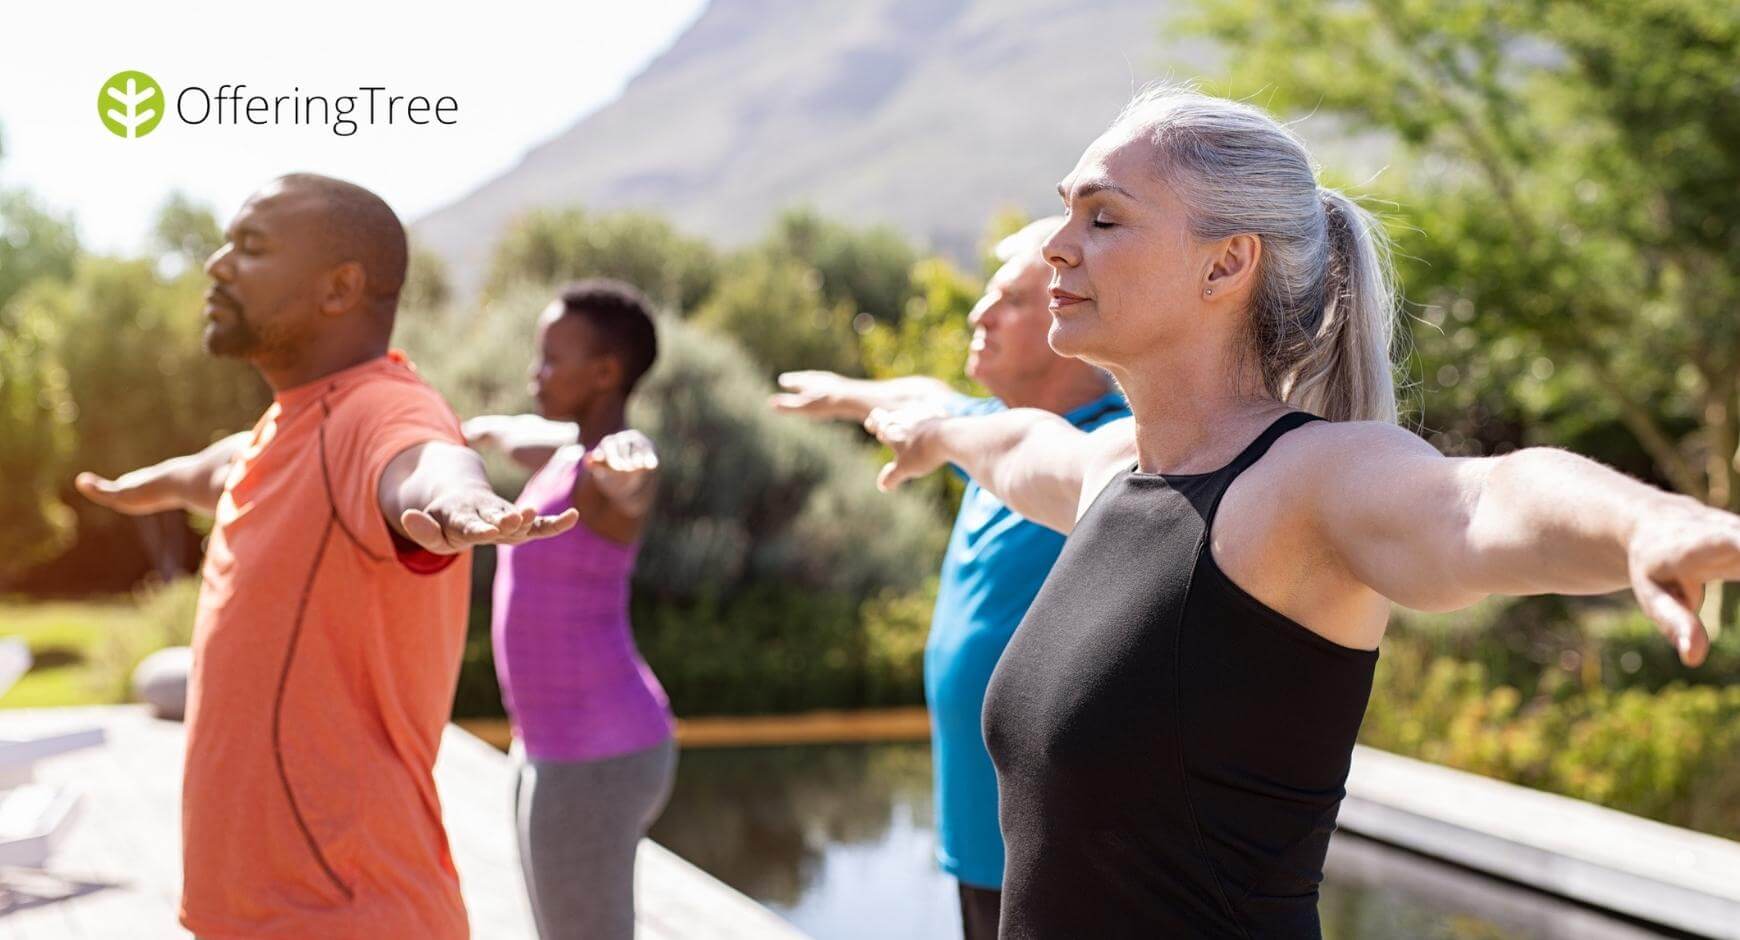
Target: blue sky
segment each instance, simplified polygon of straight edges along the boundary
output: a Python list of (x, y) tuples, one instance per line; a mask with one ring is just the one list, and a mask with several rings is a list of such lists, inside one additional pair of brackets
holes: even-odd
[[(131, 252), (142, 248), (157, 207), (177, 189), (228, 216), (255, 187), (278, 174), (302, 169), (348, 178), (381, 193), (410, 222), (511, 166), (523, 152), (607, 102), (697, 17), (706, 0), (642, 0), (630, 5), (603, 1), (377, 4), (359, 0), (313, 0), (273, 5), (197, 2), (38, 3), (7, 10), (8, 54), (0, 58), (0, 185), (28, 187), (53, 210), (73, 215), (85, 244), (102, 251)], [(451, 96), (459, 102), (453, 126), (366, 126), (343, 138), (324, 126), (187, 125), (179, 121), (173, 103), (184, 89), (240, 84), (259, 95), (356, 95), (361, 86), (385, 86), (389, 95)], [(171, 106), (159, 128), (139, 140), (123, 140), (104, 129), (96, 112), (97, 91), (111, 74), (128, 69), (146, 72), (162, 84)]]

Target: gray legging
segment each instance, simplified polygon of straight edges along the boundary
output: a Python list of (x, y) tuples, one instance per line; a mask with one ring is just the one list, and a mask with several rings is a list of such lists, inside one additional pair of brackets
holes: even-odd
[(521, 759), (515, 798), (515, 814), (522, 865), (538, 931), (542, 940), (632, 940), (634, 933), (634, 867), (637, 845), (668, 800), (675, 773), (676, 747), (668, 741), (648, 749), (596, 761), (552, 762)]

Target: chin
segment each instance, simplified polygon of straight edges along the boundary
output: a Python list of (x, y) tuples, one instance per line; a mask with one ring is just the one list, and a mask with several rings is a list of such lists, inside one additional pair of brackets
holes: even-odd
[(248, 358), (254, 351), (253, 337), (209, 325), (202, 334), (202, 345), (205, 352), (213, 357), (243, 359)]
[(1055, 318), (1047, 335), (1048, 343), (1053, 352), (1063, 357), (1084, 358), (1093, 347), (1093, 331), (1085, 324), (1078, 322), (1068, 322)]

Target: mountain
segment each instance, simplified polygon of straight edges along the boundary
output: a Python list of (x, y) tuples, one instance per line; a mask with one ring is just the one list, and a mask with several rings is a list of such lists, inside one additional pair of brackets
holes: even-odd
[(444, 258), (463, 297), (480, 285), (496, 238), (517, 215), (532, 207), (577, 205), (600, 210), (631, 208), (657, 211), (687, 231), (730, 245), (755, 239), (779, 210), (801, 204), (853, 224), (888, 223), (923, 244), (960, 258), (970, 257), (990, 217), (1004, 207), (1047, 213), (1058, 205), (1054, 187), (1137, 87), (1154, 78), (1185, 80), (1203, 73), (1213, 54), (1201, 41), (1174, 41), (1162, 36), (1169, 4), (1152, 0), (857, 0), (851, 3), (816, 3), (803, 0), (714, 0), (696, 22), (626, 87), (621, 97), (526, 154), (517, 166), (414, 224), (415, 239)]

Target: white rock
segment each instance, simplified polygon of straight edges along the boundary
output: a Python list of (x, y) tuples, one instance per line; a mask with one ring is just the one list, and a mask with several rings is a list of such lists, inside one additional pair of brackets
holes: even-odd
[(132, 675), (133, 698), (148, 705), (156, 717), (179, 721), (184, 717), (188, 677), (191, 668), (192, 652), (189, 647), (169, 647), (151, 654), (140, 663)]

